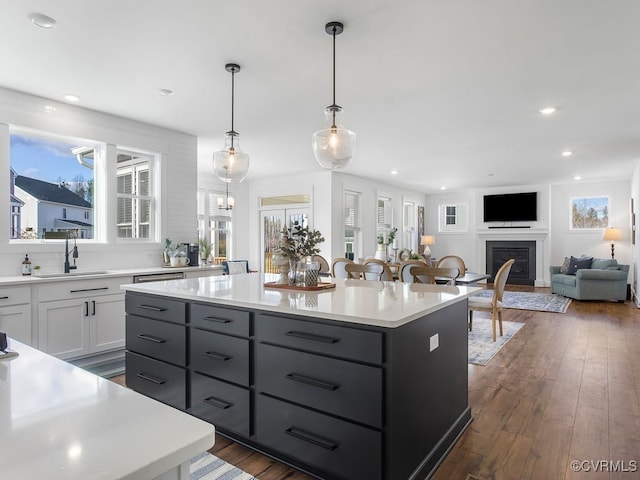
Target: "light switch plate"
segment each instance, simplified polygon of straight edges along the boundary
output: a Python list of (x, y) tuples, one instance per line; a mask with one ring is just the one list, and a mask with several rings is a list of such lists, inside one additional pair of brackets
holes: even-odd
[(439, 334), (436, 333), (430, 337), (430, 353), (439, 347)]

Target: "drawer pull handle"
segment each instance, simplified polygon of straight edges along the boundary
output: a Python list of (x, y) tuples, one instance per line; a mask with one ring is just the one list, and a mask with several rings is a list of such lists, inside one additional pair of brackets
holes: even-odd
[(233, 406), (233, 404), (231, 403), (225, 402), (221, 400), (214, 397), (208, 397), (203, 400), (203, 402), (211, 405), (221, 409), (227, 409)]
[(153, 342), (159, 344), (166, 343), (166, 340), (161, 338), (156, 337), (146, 334), (141, 334), (137, 335), (137, 337), (143, 340), (145, 340)]
[(150, 310), (158, 312), (162, 312), (167, 310), (166, 308), (162, 308), (143, 304), (144, 305), (137, 305), (137, 307), (141, 309)]
[(285, 332), (285, 335), (290, 336), (297, 338), (314, 341), (325, 343), (329, 343), (333, 344), (339, 342), (339, 338), (317, 335), (304, 332), (293, 331)]
[(201, 354), (207, 357), (212, 358), (216, 360), (227, 361), (229, 360), (233, 357), (231, 356), (215, 352), (204, 352)]
[(158, 379), (146, 374), (142, 373), (138, 373), (137, 376), (138, 377), (142, 379), (153, 383), (158, 385), (162, 385), (165, 384), (165, 380)]
[(339, 444), (323, 438), (317, 436), (296, 428), (292, 427), (285, 430), (284, 433), (317, 446), (333, 451), (338, 448)]
[(204, 320), (213, 321), (211, 322), (221, 323), (225, 324), (233, 322), (233, 320), (227, 319), (223, 319), (215, 317), (207, 316), (208, 317), (203, 317)]
[(107, 290), (110, 288), (108, 287), (99, 287), (97, 288), (92, 288), (82, 289), (70, 290), (70, 293), (89, 292), (92, 291), (98, 291)]
[(4, 296), (0, 297), (1, 300), (8, 299), (9, 299), (9, 296)]
[(339, 386), (334, 384), (315, 379), (305, 376), (293, 373), (285, 375), (285, 378), (298, 382), (303, 383), (320, 388), (332, 391), (338, 390)]

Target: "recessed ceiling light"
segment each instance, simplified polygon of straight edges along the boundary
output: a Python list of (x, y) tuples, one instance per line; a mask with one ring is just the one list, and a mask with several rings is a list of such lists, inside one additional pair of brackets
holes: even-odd
[(442, 186), (441, 185), (440, 190), (446, 190), (447, 187), (446, 186)]
[(574, 180), (580, 180), (583, 178), (579, 175), (575, 175), (577, 176), (574, 176)]
[(397, 170), (394, 170), (390, 171), (390, 174), (393, 175), (397, 175), (398, 173), (398, 171)]
[(80, 97), (74, 94), (65, 94), (64, 97), (64, 99), (70, 102), (76, 102), (80, 101)]
[(550, 115), (556, 112), (556, 108), (555, 107), (549, 106), (550, 107), (546, 107), (539, 110), (540, 113), (544, 115)]
[(48, 113), (52, 113), (56, 111), (56, 109), (55, 107), (50, 105), (46, 105), (44, 108), (45, 112)]
[(28, 17), (32, 23), (42, 28), (54, 28), (57, 22), (52, 18), (46, 15), (38, 13), (29, 13)]
[(174, 94), (174, 92), (173, 91), (169, 89), (164, 89), (164, 88), (159, 90), (159, 94), (162, 96), (170, 96)]
[(566, 150), (561, 152), (561, 155), (565, 157), (569, 157), (569, 156), (573, 155), (573, 152), (569, 150)]

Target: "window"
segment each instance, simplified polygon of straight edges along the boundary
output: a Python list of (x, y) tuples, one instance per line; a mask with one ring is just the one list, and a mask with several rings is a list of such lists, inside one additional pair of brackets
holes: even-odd
[(589, 197), (571, 198), (570, 203), (571, 216), (570, 223), (570, 229), (574, 230), (587, 229), (602, 229), (608, 227), (609, 198), (604, 196), (599, 197)]
[(404, 248), (408, 248), (413, 251), (417, 251), (417, 246), (416, 223), (417, 217), (415, 211), (415, 204), (412, 202), (404, 202), (403, 207), (403, 237), (402, 239)]
[(11, 196), (10, 225), (10, 239), (32, 239), (53, 237), (62, 232), (74, 230), (80, 238), (94, 239), (93, 215), (94, 211), (94, 173), (93, 164), (79, 161), (77, 149), (92, 156), (99, 143), (54, 135), (15, 127), (10, 128), (10, 188)]
[(217, 198), (226, 194), (218, 193), (199, 189), (197, 193), (197, 204), (198, 226), (199, 237), (204, 238), (212, 243), (212, 255), (214, 259), (214, 263), (218, 263), (231, 257), (232, 211), (217, 208)]
[(467, 230), (467, 206), (463, 204), (444, 204), (439, 206), (439, 232), (459, 232)]
[(151, 185), (151, 162), (153, 158), (151, 155), (124, 151), (117, 151), (117, 238), (151, 239), (151, 215), (153, 199)]
[(382, 197), (378, 197), (377, 202), (377, 235), (384, 235), (388, 232), (391, 227), (392, 221), (391, 202), (391, 198)]
[(360, 202), (360, 194), (355, 192), (344, 191), (344, 225), (345, 247), (345, 257), (352, 259), (361, 256), (361, 224), (359, 204)]

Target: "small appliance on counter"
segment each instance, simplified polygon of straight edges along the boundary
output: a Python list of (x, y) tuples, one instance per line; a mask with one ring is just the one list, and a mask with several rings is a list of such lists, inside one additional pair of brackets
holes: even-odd
[(187, 248), (187, 255), (189, 259), (189, 266), (198, 267), (200, 262), (199, 251), (199, 243), (183, 243)]

